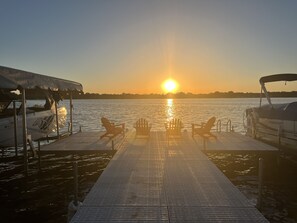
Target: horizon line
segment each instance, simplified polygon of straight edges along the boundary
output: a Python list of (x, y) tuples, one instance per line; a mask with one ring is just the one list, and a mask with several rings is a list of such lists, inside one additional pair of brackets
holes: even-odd
[[(130, 93), (126, 92), (118, 93), (103, 93), (87, 92), (83, 92), (84, 95), (88, 94), (103, 95), (145, 95), (143, 96), (148, 95), (146, 96), (153, 95), (158, 95), (162, 96), (171, 95), (200, 95), (219, 94), (261, 94), (261, 92), (243, 92), (225, 91), (214, 91), (216, 92), (202, 93), (183, 92), (179, 92), (173, 93), (174, 92), (162, 93)], [(268, 92), (271, 94), (280, 93), (296, 93), (297, 91), (276, 91), (272, 92)], [(264, 94), (263, 92), (262, 94)]]

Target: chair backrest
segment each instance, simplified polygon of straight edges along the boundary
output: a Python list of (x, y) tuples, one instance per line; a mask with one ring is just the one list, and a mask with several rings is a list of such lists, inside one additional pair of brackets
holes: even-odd
[(147, 120), (143, 118), (140, 118), (135, 124), (135, 128), (145, 128), (143, 129), (149, 128), (149, 125)]
[(148, 121), (146, 119), (142, 118), (141, 118), (135, 123), (134, 127), (136, 130), (136, 135), (149, 135), (150, 133), (151, 125), (149, 125)]
[(172, 119), (167, 125), (167, 127), (165, 128), (170, 129), (178, 130), (178, 131), (182, 129), (183, 128), (183, 124), (182, 124), (181, 120), (177, 119)]
[(112, 125), (112, 124), (107, 118), (103, 117), (101, 118), (102, 126), (104, 126), (105, 127), (107, 131), (113, 131), (114, 129), (114, 125)]
[(203, 128), (205, 132), (210, 132), (211, 128), (214, 126), (216, 119), (215, 117), (211, 117), (207, 122), (204, 127), (205, 128)]

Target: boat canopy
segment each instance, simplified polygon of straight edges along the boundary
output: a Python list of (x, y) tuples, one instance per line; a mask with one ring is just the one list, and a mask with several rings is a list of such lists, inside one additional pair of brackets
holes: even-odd
[(55, 91), (75, 91), (82, 92), (83, 89), (82, 84), (72, 81), (62, 79), (43, 75), (11, 68), (0, 66), (0, 90), (16, 90), (27, 89), (32, 90), (37, 88), (38, 89), (48, 90)]
[[(273, 109), (273, 106), (268, 92), (265, 86), (265, 83), (271, 82), (284, 81), (296, 81), (297, 79), (297, 74), (289, 73), (286, 73), (282, 74), (277, 74), (261, 77), (259, 81), (261, 85), (261, 94), (263, 90), (268, 102)], [(262, 96), (260, 96), (260, 106), (261, 108), (262, 100)]]
[(293, 81), (297, 80), (297, 74), (287, 73), (283, 74), (277, 74), (261, 77), (259, 81), (262, 86), (263, 84), (268, 82), (285, 81)]

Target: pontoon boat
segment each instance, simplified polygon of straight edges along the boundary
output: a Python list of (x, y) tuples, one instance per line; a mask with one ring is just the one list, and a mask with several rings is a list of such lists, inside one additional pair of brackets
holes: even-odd
[[(297, 74), (276, 74), (274, 75), (267, 76), (260, 78), (261, 90), (260, 103), (260, 107), (250, 108), (246, 110), (247, 126), (247, 135), (256, 138), (279, 145), (282, 148), (286, 148), (293, 149), (297, 150), (297, 101), (289, 103), (277, 104), (272, 104), (270, 95), (265, 87), (265, 83), (271, 82), (284, 81), (286, 82), (291, 81), (297, 81)], [(263, 91), (269, 104), (262, 105), (262, 93)]]

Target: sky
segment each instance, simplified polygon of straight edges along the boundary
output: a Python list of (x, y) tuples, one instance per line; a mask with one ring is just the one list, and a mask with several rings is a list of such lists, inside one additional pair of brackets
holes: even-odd
[(0, 0), (0, 65), (81, 82), (84, 87), (84, 92), (101, 93), (164, 93), (161, 86), (164, 81), (169, 78), (174, 79), (178, 84), (178, 92), (207, 93), (216, 91), (259, 92), (260, 88), (258, 79), (262, 76), (279, 73), (297, 73), (297, 1), (291, 0), (127, 0)]

